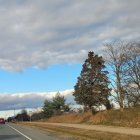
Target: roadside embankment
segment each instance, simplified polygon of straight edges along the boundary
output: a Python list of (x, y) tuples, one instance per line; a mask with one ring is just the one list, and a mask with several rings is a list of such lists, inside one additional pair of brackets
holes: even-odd
[(124, 111), (122, 112), (119, 110), (115, 110), (103, 111), (99, 112), (94, 115), (90, 112), (78, 113), (72, 113), (54, 116), (50, 118), (42, 120), (40, 121), (55, 123), (80, 123), (93, 124), (110, 125), (116, 126), (133, 127), (140, 128), (140, 107), (135, 108), (124, 109)]

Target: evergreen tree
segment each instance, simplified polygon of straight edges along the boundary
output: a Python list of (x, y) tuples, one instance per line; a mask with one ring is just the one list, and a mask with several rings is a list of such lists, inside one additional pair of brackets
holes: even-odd
[(66, 104), (66, 101), (64, 97), (65, 96), (63, 96), (58, 92), (53, 99), (52, 103), (53, 107), (54, 111), (55, 109), (55, 114), (61, 114), (63, 112), (67, 112), (71, 109), (70, 108), (68, 104)]
[(105, 67), (104, 63), (105, 63), (102, 57), (94, 54), (94, 52), (89, 52), (88, 54), (88, 58), (86, 59), (84, 64), (80, 75), (78, 78), (78, 80), (74, 88), (75, 90), (73, 95), (75, 96), (75, 101), (79, 104), (86, 106), (84, 107), (89, 107), (91, 110), (92, 106), (94, 106), (105, 105), (107, 109), (110, 109), (111, 107), (110, 103), (108, 99), (110, 91), (109, 86), (108, 88), (109, 81), (107, 76), (108, 72), (106, 70), (105, 72)]
[(71, 109), (70, 108), (68, 104), (66, 104), (66, 100), (65, 100), (64, 96), (62, 96), (59, 92), (52, 98), (54, 99), (50, 100), (46, 99), (44, 103), (43, 110), (44, 116), (47, 117), (51, 117), (53, 115), (58, 115), (64, 113), (62, 112), (67, 112)]
[(64, 108), (65, 104), (65, 100), (64, 96), (60, 96), (62, 95), (58, 92), (55, 96), (54, 98), (53, 96), (53, 103), (52, 104), (54, 109), (58, 110), (62, 110), (60, 109)]
[(52, 101), (49, 101), (47, 98), (44, 102), (43, 111), (44, 117), (51, 117), (53, 114), (53, 110)]

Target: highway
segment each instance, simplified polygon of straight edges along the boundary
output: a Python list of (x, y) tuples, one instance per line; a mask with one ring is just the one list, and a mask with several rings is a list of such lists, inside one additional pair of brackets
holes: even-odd
[(31, 128), (23, 126), (19, 126), (15, 124), (9, 123), (4, 124), (6, 125), (0, 124), (0, 140), (63, 140), (61, 137), (61, 139), (55, 136), (53, 136), (46, 132)]

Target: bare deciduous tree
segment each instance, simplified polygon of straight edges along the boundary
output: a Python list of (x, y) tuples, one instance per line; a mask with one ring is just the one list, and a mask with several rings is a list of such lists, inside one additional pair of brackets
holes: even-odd
[(124, 105), (124, 103), (126, 92), (124, 88), (125, 85), (124, 82), (126, 76), (124, 72), (125, 71), (126, 59), (125, 55), (126, 51), (125, 53), (125, 48), (126, 48), (128, 44), (121, 41), (116, 41), (112, 43), (108, 43), (104, 44), (106, 48), (106, 55), (107, 63), (109, 68), (111, 83), (111, 85), (113, 89), (113, 93), (112, 95), (117, 103), (118, 103), (122, 111), (123, 111)]
[(115, 99), (116, 102), (119, 103), (121, 110), (123, 110), (125, 104), (125, 100), (128, 104), (129, 105), (134, 106), (138, 104), (140, 104), (140, 44), (138, 43), (126, 43), (122, 41), (115, 41), (117, 42), (109, 43), (105, 44), (106, 48), (107, 63), (108, 63), (111, 75), (110, 77), (112, 82), (111, 82), (114, 93), (116, 93), (116, 96), (112, 95)]
[(128, 104), (130, 105), (137, 106), (135, 105), (140, 104), (140, 44), (138, 43), (131, 43), (130, 45), (130, 42), (126, 49), (125, 47), (127, 53), (125, 55), (127, 56), (125, 56), (127, 60), (126, 63), (126, 68), (125, 72), (127, 76), (126, 81), (126, 86), (127, 96)]

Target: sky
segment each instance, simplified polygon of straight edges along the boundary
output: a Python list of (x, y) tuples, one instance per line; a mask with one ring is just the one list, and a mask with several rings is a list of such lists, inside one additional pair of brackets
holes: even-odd
[(139, 17), (140, 9), (139, 7), (140, 1), (138, 0), (68, 0), (0, 0), (0, 110), (17, 109), (24, 107), (31, 108), (35, 106), (41, 106), (43, 101), (49, 96), (53, 97), (54, 93), (59, 91), (66, 96), (68, 102), (74, 102), (72, 96), (73, 88), (80, 73), (83, 63), (86, 58), (89, 51), (94, 51), (95, 53), (102, 54), (104, 47), (104, 43), (119, 39), (127, 41), (139, 41), (140, 35), (140, 15)]

